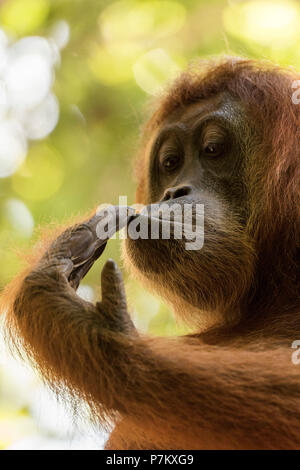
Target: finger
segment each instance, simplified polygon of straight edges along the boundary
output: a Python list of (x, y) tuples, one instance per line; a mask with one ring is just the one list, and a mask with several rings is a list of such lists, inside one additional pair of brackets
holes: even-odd
[(68, 278), (72, 272), (74, 266), (71, 260), (66, 258), (55, 258), (48, 257), (44, 258), (38, 263), (37, 268), (41, 269), (42, 270), (48, 270), (53, 268), (60, 271), (66, 278)]
[(106, 310), (113, 314), (115, 312), (118, 316), (122, 313), (127, 313), (127, 309), (126, 296), (123, 282), (122, 275), (116, 263), (110, 258), (105, 264), (102, 271), (101, 276), (101, 281), (102, 297), (101, 306)]
[(131, 207), (127, 206), (116, 206), (110, 205), (99, 211), (92, 217), (88, 220), (84, 222), (84, 225), (90, 228), (93, 233), (97, 232), (97, 228), (98, 224), (102, 222), (102, 221), (110, 224), (112, 228), (116, 231), (121, 229), (127, 225), (128, 219), (136, 214), (136, 210)]
[(70, 227), (57, 238), (52, 244), (43, 257), (40, 263), (42, 267), (51, 266), (55, 266), (67, 277), (72, 287), (77, 288), (81, 280), (91, 268), (102, 253), (106, 245), (108, 239), (118, 230), (124, 227), (135, 214), (135, 209), (125, 206), (111, 206), (99, 212), (88, 220), (76, 226)]
[(95, 247), (96, 237), (91, 231), (87, 225), (83, 224), (76, 228), (71, 235), (68, 241), (69, 246), (71, 255), (70, 257), (74, 264), (74, 266), (79, 266), (87, 260), (93, 255), (95, 251)]
[(100, 247), (119, 230), (126, 226), (130, 217), (135, 213), (134, 209), (126, 206), (110, 206), (94, 215), (93, 217), (76, 228), (73, 232), (70, 239), (71, 245), (71, 258), (75, 266), (78, 266), (83, 263), (93, 255), (96, 250)]
[(105, 243), (97, 249), (95, 251), (91, 258), (87, 260), (84, 264), (82, 264), (79, 266), (74, 268), (70, 274), (68, 279), (70, 283), (71, 286), (76, 290), (78, 287), (81, 281), (92, 267), (96, 260), (100, 257), (106, 246), (106, 243)]
[(130, 207), (126, 206), (109, 206), (99, 213), (90, 221), (92, 229), (96, 232), (100, 243), (101, 240), (106, 240), (112, 237), (115, 233), (123, 228), (127, 225), (129, 221), (136, 213), (134, 209)]

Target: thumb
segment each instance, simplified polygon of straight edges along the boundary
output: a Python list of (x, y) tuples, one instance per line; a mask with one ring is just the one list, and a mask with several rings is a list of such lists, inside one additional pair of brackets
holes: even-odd
[(116, 263), (110, 258), (105, 264), (102, 271), (101, 276), (101, 283), (102, 297), (101, 306), (106, 310), (113, 314), (113, 313), (120, 314), (127, 312), (127, 306), (125, 290), (122, 275)]

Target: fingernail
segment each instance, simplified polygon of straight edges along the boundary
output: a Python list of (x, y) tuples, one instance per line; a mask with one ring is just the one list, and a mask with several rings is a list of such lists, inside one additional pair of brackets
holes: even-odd
[(79, 257), (83, 257), (87, 258), (93, 253), (94, 249), (94, 237), (91, 231), (87, 230), (84, 231), (72, 233), (69, 240), (70, 244), (70, 248), (72, 255), (72, 259), (75, 259)]

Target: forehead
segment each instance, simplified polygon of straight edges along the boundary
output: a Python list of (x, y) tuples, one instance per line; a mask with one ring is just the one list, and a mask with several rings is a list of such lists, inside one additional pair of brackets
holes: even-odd
[(163, 121), (159, 127), (160, 131), (166, 128), (170, 128), (179, 124), (182, 129), (191, 129), (198, 121), (200, 122), (209, 118), (220, 120), (233, 126), (241, 121), (242, 115), (242, 109), (241, 104), (228, 95), (226, 94), (214, 96), (208, 99), (198, 101), (176, 110)]

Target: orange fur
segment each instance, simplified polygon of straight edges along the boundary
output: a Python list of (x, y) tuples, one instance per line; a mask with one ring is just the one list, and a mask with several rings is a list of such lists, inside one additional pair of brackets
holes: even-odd
[[(294, 73), (267, 64), (227, 58), (219, 63), (202, 63), (182, 75), (161, 101), (158, 109), (146, 127), (144, 141), (148, 141), (166, 117), (175, 110), (226, 91), (245, 106), (245, 111), (260, 137), (259, 142), (247, 142), (248, 169), (247, 184), (250, 200), (250, 211), (246, 228), (248, 256), (242, 263), (249, 266), (242, 284), (235, 278), (237, 289), (243, 289), (243, 296), (236, 294), (230, 305), (240, 313), (234, 322), (215, 325), (206, 331), (178, 338), (152, 338), (135, 334), (120, 324), (119, 311), (125, 313), (124, 304), (117, 312), (113, 300), (105, 309), (99, 304), (93, 305), (78, 298), (57, 269), (27, 271), (7, 288), (4, 297), (6, 304), (8, 326), (18, 348), (24, 350), (52, 387), (60, 393), (67, 391), (72, 400), (84, 400), (90, 405), (95, 419), (110, 428), (116, 425), (107, 445), (108, 449), (300, 449), (300, 371), (291, 361), (291, 342), (300, 337), (299, 263), (300, 205), (299, 183), (300, 165), (300, 107), (293, 104), (291, 82), (299, 77)], [(139, 186), (137, 196), (138, 202), (147, 202), (147, 156), (141, 155), (138, 165)], [(238, 259), (230, 256), (231, 270), (239, 270)], [(171, 296), (175, 286), (164, 284), (165, 297)], [(171, 273), (175, 281), (183, 284), (186, 280)], [(207, 294), (214, 297), (212, 284)], [(239, 231), (232, 235), (240, 237)]]

